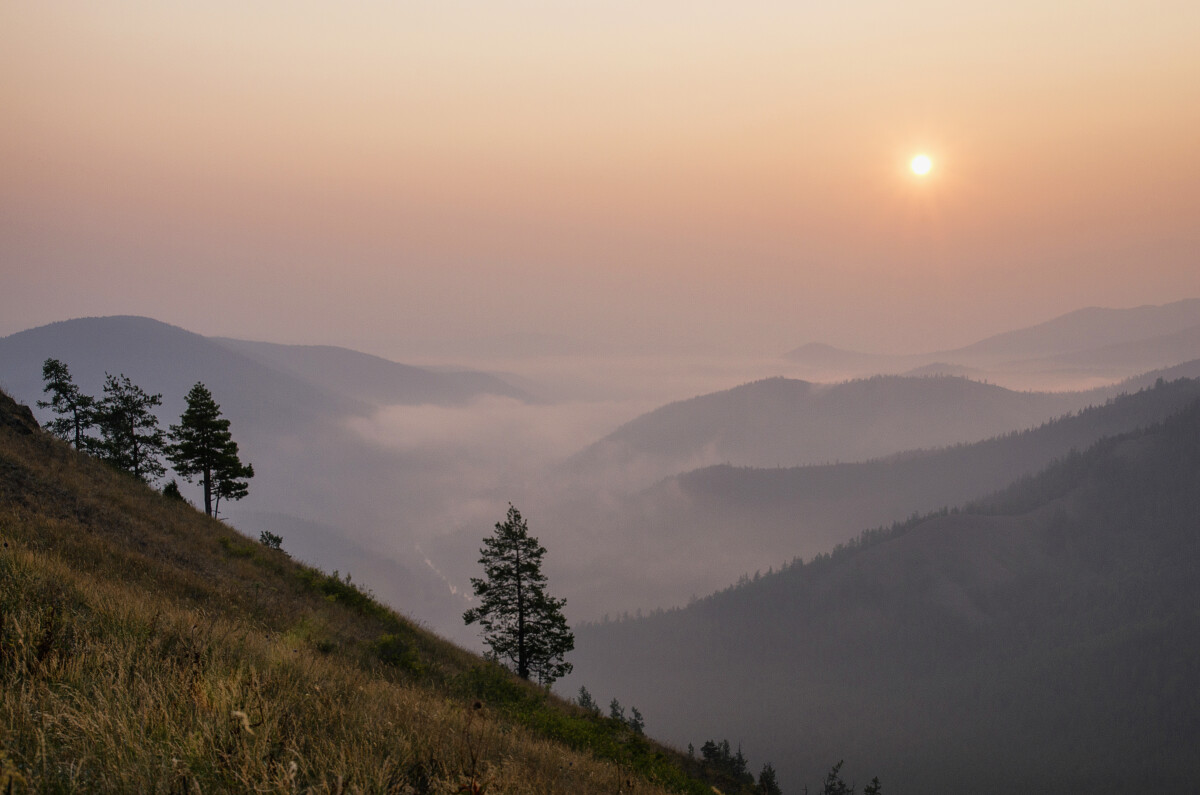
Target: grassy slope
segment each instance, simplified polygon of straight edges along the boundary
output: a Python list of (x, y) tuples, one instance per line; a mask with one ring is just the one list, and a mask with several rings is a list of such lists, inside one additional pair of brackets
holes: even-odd
[(594, 718), (513, 678), (498, 668), (422, 630), (340, 578), (303, 566), (67, 447), (40, 431), (0, 392), (0, 757), (0, 791), (277, 792), (712, 792), (684, 771), (690, 761), (606, 719)]

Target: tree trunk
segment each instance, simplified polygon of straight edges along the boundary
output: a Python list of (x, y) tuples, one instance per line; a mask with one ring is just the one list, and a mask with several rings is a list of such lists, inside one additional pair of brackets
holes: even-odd
[(212, 481), (211, 468), (206, 466), (204, 473), (203, 483), (204, 499), (204, 503), (206, 515), (213, 516), (212, 503)]
[(516, 571), (518, 652), (518, 675), (522, 678), (528, 680), (529, 674), (525, 638), (525, 615), (520, 564), (520, 550), (519, 545), (516, 552)]

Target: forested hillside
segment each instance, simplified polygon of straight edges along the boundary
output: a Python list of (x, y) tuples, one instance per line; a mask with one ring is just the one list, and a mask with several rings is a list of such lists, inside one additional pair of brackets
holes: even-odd
[[(575, 546), (590, 550), (571, 573), (573, 588), (595, 594), (591, 601), (601, 603), (605, 593), (619, 593), (626, 602), (607, 609), (613, 616), (639, 608), (672, 607), (722, 588), (744, 573), (764, 572), (796, 557), (810, 558), (850, 539), (861, 530), (978, 498), (1024, 475), (1032, 474), (1073, 449), (1084, 450), (1101, 438), (1159, 422), (1200, 396), (1200, 380), (1178, 379), (1107, 401), (1027, 430), (1005, 434), (979, 442), (908, 452), (870, 461), (800, 467), (762, 468), (718, 465), (667, 478), (640, 493), (610, 502), (606, 513), (578, 511), (587, 520), (566, 514), (559, 524), (578, 528)], [(598, 523), (605, 532), (593, 532)]]
[(654, 480), (707, 465), (725, 463), (744, 466), (793, 466), (865, 460), (912, 449), (974, 441), (1034, 425), (1089, 404), (1089, 397), (1080, 393), (1048, 393), (1018, 392), (957, 377), (936, 376), (928, 377), (879, 376), (836, 384), (820, 384), (786, 378), (770, 378), (664, 406), (632, 420), (581, 453), (571, 463), (583, 473), (621, 467), (641, 475), (645, 486)]
[(666, 735), (681, 743), (719, 725), (775, 760), (787, 789), (817, 782), (828, 754), (843, 755), (852, 774), (866, 766), (899, 792), (1179, 792), (1200, 781), (1200, 609), (1200, 402), (1156, 426), (1104, 440), (971, 505), (863, 535), (861, 540), (829, 554), (701, 600), (688, 608), (635, 620), (584, 627), (578, 632), (577, 675), (599, 691), (625, 692), (668, 720)]

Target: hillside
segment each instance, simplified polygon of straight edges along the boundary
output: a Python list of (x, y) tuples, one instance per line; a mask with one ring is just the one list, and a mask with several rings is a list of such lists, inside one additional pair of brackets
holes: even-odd
[[(211, 390), (239, 443), (243, 459), (254, 464), (257, 472), (247, 500), (226, 506), (227, 519), (253, 536), (267, 528), (286, 537), (309, 535), (307, 522), (325, 526), (333, 537), (321, 547), (338, 553), (310, 558), (330, 569), (367, 557), (379, 562), (371, 567), (355, 566), (387, 600), (408, 605), (442, 627), (457, 620), (464, 607), (416, 548), (421, 534), (435, 531), (438, 517), (461, 497), (445, 485), (457, 482), (461, 461), (434, 458), (423, 451), (396, 451), (377, 444), (369, 429), (381, 401), (456, 406), (475, 398), (502, 395), (517, 400), (521, 394), (484, 373), (438, 373), (339, 348), (272, 345), (210, 338), (146, 317), (103, 317), (62, 321), (0, 338), (0, 385), (29, 406), (42, 397), (42, 363), (48, 356), (64, 361), (84, 393), (99, 396), (105, 372), (125, 374), (148, 391), (164, 395), (159, 417), (163, 428), (177, 421), (184, 408), (183, 396), (199, 380)], [(184, 495), (197, 500), (197, 489), (184, 483)], [(365, 555), (341, 555), (346, 549), (362, 549)], [(303, 517), (303, 521), (280, 521), (281, 517)], [(272, 515), (269, 528), (258, 517)], [(40, 420), (50, 415), (35, 409)]]
[(607, 719), (596, 718), (515, 680), (491, 664), (435, 637), (352, 585), (349, 575), (326, 574), (257, 543), (66, 446), (38, 429), (31, 413), (0, 392), (0, 773), (3, 792), (429, 792), (598, 793), (636, 786), (638, 792), (712, 792), (683, 769), (695, 764)]
[(136, 382), (164, 395), (163, 416), (177, 418), (184, 406), (183, 396), (197, 380), (202, 381), (219, 397), (225, 413), (236, 426), (251, 427), (265, 435), (325, 422), (331, 417), (368, 411), (368, 404), (331, 391), (265, 365), (195, 333), (145, 317), (106, 317), (78, 319), (54, 323), (0, 338), (0, 384), (15, 398), (31, 404), (42, 396), (42, 362), (51, 356), (67, 363), (76, 382), (87, 394), (99, 394), (106, 373), (124, 373)]
[(84, 391), (99, 392), (105, 372), (122, 372), (164, 393), (164, 411), (176, 416), (182, 405), (182, 396), (198, 380), (203, 380), (215, 394), (224, 396), (228, 414), (236, 422), (277, 430), (352, 413), (367, 414), (377, 405), (430, 403), (450, 406), (484, 395), (499, 395), (524, 400), (527, 396), (493, 376), (478, 372), (443, 373), (403, 364), (351, 350), (329, 346), (297, 346), (207, 337), (146, 317), (122, 316), (65, 320), (0, 338), (0, 376), (7, 391), (22, 400), (41, 396), (41, 363), (50, 356), (65, 361)]
[(919, 377), (884, 376), (825, 385), (783, 378), (772, 378), (669, 404), (632, 420), (575, 457), (572, 465), (581, 470), (615, 468), (641, 474), (644, 486), (662, 477), (709, 465), (725, 463), (737, 466), (795, 466), (871, 459), (911, 449), (969, 442), (1036, 425), (1060, 414), (1087, 405), (1087, 397), (1076, 393), (1059, 394), (1018, 392), (957, 377)]
[(1120, 309), (1092, 307), (1077, 310), (1036, 325), (1000, 333), (956, 349), (905, 355), (878, 355), (842, 350), (820, 343), (808, 343), (784, 354), (783, 358), (824, 380), (883, 373), (930, 372), (968, 374), (1026, 387), (1061, 389), (1070, 384), (1110, 380), (1200, 357), (1200, 299), (1189, 299), (1162, 305), (1151, 305)]
[(969, 444), (907, 452), (872, 461), (784, 468), (713, 466), (670, 477), (641, 492), (586, 512), (577, 504), (554, 521), (558, 527), (575, 530), (576, 537), (557, 544), (586, 552), (563, 566), (561, 577), (585, 602), (603, 604), (611, 615), (639, 608), (680, 606), (693, 596), (709, 593), (727, 585), (739, 574), (765, 571), (797, 556), (808, 558), (832, 548), (863, 529), (981, 497), (1021, 476), (1031, 475), (1072, 450), (1084, 450), (1102, 438), (1158, 423), (1200, 397), (1200, 381), (1181, 379), (1139, 391), (1029, 429)]
[(1047, 367), (1064, 367), (1087, 368), (1094, 370), (1157, 367), (1167, 367), (1200, 357), (1200, 322), (1198, 324), (1177, 332), (1105, 346), (1086, 349), (1054, 357), (1038, 364)]
[(1149, 305), (1123, 309), (1092, 307), (1080, 309), (1031, 327), (998, 334), (959, 349), (944, 354), (953, 358), (986, 357), (1013, 359), (1034, 359), (1118, 345), (1173, 334), (1195, 326), (1200, 320), (1200, 299), (1187, 299), (1163, 305)]
[(441, 372), (394, 362), (384, 358), (334, 346), (285, 345), (225, 338), (212, 338), (219, 344), (280, 371), (288, 373), (325, 389), (376, 405), (419, 404), (457, 405), (485, 395), (501, 396), (523, 401), (528, 401), (530, 396), (490, 374), (470, 371)]
[(1161, 424), (1100, 442), (970, 507), (910, 521), (808, 563), (766, 575), (682, 609), (635, 620), (584, 627), (579, 633), (576, 675), (599, 693), (622, 692), (669, 718), (665, 735), (681, 743), (720, 726), (775, 760), (785, 789), (813, 783), (835, 747), (853, 776), (869, 767), (896, 792), (1183, 792), (1200, 780), (1200, 618), (1200, 519), (1200, 400)]

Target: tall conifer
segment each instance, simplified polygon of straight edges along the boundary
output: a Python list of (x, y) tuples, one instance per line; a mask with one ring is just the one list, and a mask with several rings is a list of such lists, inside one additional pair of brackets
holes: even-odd
[(485, 569), (485, 578), (471, 578), (473, 589), (482, 604), (463, 613), (467, 625), (479, 622), (493, 658), (506, 662), (522, 679), (536, 678), (539, 683), (548, 684), (573, 670), (571, 664), (563, 660), (564, 655), (574, 648), (574, 638), (561, 611), (566, 601), (548, 596), (545, 591), (546, 578), (541, 571), (542, 558), (546, 551), (528, 532), (526, 523), (517, 509), (510, 504), (505, 522), (495, 524), (495, 535), (484, 540), (480, 561)]
[(67, 441), (72, 441), (76, 449), (84, 450), (90, 441), (85, 432), (95, 424), (96, 413), (95, 398), (80, 392), (75, 384), (65, 363), (53, 358), (47, 358), (43, 365), (44, 392), (51, 393), (51, 401), (37, 401), (38, 408), (50, 408), (58, 416), (45, 425), (48, 431)]
[(148, 394), (123, 374), (119, 378), (106, 373), (103, 398), (96, 407), (96, 422), (101, 432), (101, 438), (95, 445), (101, 458), (149, 483), (166, 473), (161, 461), (166, 442), (153, 408), (162, 404), (161, 394)]
[(203, 487), (205, 513), (212, 516), (221, 498), (239, 500), (248, 493), (248, 485), (238, 479), (253, 477), (253, 468), (240, 462), (237, 443), (232, 439), (229, 420), (221, 416), (220, 406), (216, 403), (210, 391), (201, 383), (196, 383), (185, 397), (187, 406), (178, 425), (170, 425), (171, 443), (168, 454), (178, 475), (191, 482), (198, 478)]

